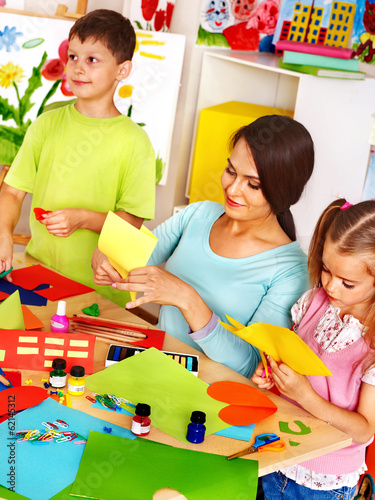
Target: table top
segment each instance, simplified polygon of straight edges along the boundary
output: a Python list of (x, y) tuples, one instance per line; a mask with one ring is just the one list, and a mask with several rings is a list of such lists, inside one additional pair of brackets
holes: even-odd
[[(296, 406), (269, 391), (263, 391), (279, 408), (273, 415), (257, 423), (250, 444), (255, 441), (255, 436), (262, 433), (275, 433), (281, 436), (287, 444), (286, 450), (281, 453), (266, 453), (247, 455), (240, 459), (259, 460), (259, 477), (281, 468), (305, 461), (351, 445), (351, 438), (346, 434), (318, 419)], [(254, 386), (251, 381), (223, 365), (212, 360), (190, 346), (166, 334), (162, 350), (199, 355), (199, 378), (208, 383), (225, 380), (238, 382)], [(177, 447), (227, 456), (245, 448), (248, 444), (244, 441), (213, 435), (207, 436), (202, 444), (185, 444), (152, 426), (150, 434), (145, 438)], [(145, 321), (94, 292), (63, 299), (67, 302), (66, 312), (67, 316), (82, 313), (82, 308), (98, 302), (101, 317), (135, 323), (141, 325), (148, 325)], [(92, 395), (91, 391), (86, 390), (83, 396), (71, 396), (72, 406), (91, 415), (130, 429), (132, 417), (91, 407), (91, 403), (87, 400), (86, 395)], [(50, 319), (56, 312), (57, 303), (49, 301), (45, 307), (28, 306), (45, 325), (43, 330), (50, 331)], [(290, 423), (292, 428), (295, 420), (301, 421), (312, 429), (310, 434), (296, 436), (280, 433), (279, 421)], [(95, 344), (94, 359), (94, 372), (104, 369), (106, 356), (109, 345), (97, 340)], [(33, 379), (33, 385), (43, 387), (42, 378), (46, 378), (46, 371), (36, 372), (22, 369), (22, 385), (26, 380)], [(40, 263), (25, 253), (15, 253), (13, 261), (14, 269), (25, 267), (26, 265)], [(160, 491), (154, 496), (155, 500), (182, 499), (186, 497), (174, 491), (165, 489)], [(297, 447), (289, 445), (289, 439), (300, 443)]]

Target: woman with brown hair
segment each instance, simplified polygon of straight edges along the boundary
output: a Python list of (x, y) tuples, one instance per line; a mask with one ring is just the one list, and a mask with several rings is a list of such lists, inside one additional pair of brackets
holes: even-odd
[[(219, 320), (226, 322), (226, 314), (245, 325), (256, 322), (265, 322), (287, 327), (291, 326), (290, 307), (307, 288), (307, 258), (297, 242), (293, 218), (289, 208), (298, 201), (313, 170), (314, 158), (313, 142), (307, 130), (298, 122), (285, 116), (272, 115), (262, 117), (237, 131), (232, 140), (232, 152), (221, 178), (225, 199), (225, 205), (209, 201), (199, 202), (190, 205), (157, 227), (153, 232), (158, 239), (157, 245), (146, 267), (132, 270), (124, 281), (97, 251), (93, 258), (94, 280), (98, 285), (110, 284), (120, 290), (143, 292), (143, 296), (127, 304), (128, 309), (150, 302), (161, 304), (158, 327), (203, 352), (211, 358), (248, 377), (252, 375), (260, 359), (259, 351), (221, 326)], [(165, 269), (156, 267), (165, 262)]]

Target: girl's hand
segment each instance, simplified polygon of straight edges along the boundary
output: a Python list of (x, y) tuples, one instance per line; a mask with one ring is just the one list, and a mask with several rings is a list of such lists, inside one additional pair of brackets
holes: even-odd
[(92, 258), (91, 262), (91, 266), (93, 270), (93, 280), (95, 284), (107, 286), (112, 284), (122, 279), (119, 273), (113, 267), (110, 263), (107, 257), (97, 248), (94, 252)]
[(303, 375), (296, 372), (284, 363), (278, 365), (274, 359), (270, 356), (267, 356), (272, 370), (272, 377), (276, 386), (280, 393), (304, 406), (304, 400), (308, 399), (311, 394), (316, 392), (312, 388), (308, 379)]
[(47, 214), (44, 214), (42, 220), (41, 218), (39, 222), (44, 225), (45, 225), (50, 234), (60, 237), (66, 237), (70, 236), (73, 232), (82, 227), (83, 223), (83, 210), (78, 208), (66, 208), (53, 211)]
[(129, 309), (134, 308), (144, 304), (152, 302), (162, 305), (172, 305), (183, 309), (186, 303), (185, 297), (191, 287), (179, 278), (165, 270), (154, 266), (146, 266), (148, 267), (137, 268), (130, 271), (126, 279), (120, 281), (111, 285), (117, 289), (136, 292), (143, 292), (144, 295), (131, 302), (125, 306)]
[(273, 380), (272, 377), (266, 378), (262, 375), (264, 371), (264, 365), (262, 361), (260, 361), (252, 377), (252, 381), (257, 385), (259, 389), (265, 389), (269, 390), (270, 389), (275, 385)]
[[(0, 274), (7, 270), (11, 268), (12, 264), (13, 252), (13, 242), (12, 235), (1, 235), (0, 240)], [(12, 283), (11, 272), (2, 278)]]

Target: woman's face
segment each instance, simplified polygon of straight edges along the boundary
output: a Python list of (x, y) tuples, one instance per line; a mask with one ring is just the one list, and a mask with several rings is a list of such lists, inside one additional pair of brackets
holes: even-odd
[(256, 166), (249, 147), (242, 137), (236, 144), (228, 161), (228, 164), (222, 175), (221, 180), (225, 201), (225, 211), (228, 216), (234, 219), (241, 220), (255, 220), (265, 218), (272, 212), (269, 204), (263, 194)]

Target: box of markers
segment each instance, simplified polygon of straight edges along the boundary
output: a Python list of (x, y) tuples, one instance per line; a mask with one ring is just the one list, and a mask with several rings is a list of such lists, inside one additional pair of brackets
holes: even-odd
[[(108, 351), (105, 363), (105, 368), (113, 364), (128, 358), (141, 352), (147, 349), (146, 348), (138, 347), (133, 347), (111, 344)], [(199, 357), (195, 355), (172, 352), (164, 351), (160, 351), (170, 357), (183, 366), (192, 373), (197, 376), (198, 374), (198, 367)]]

